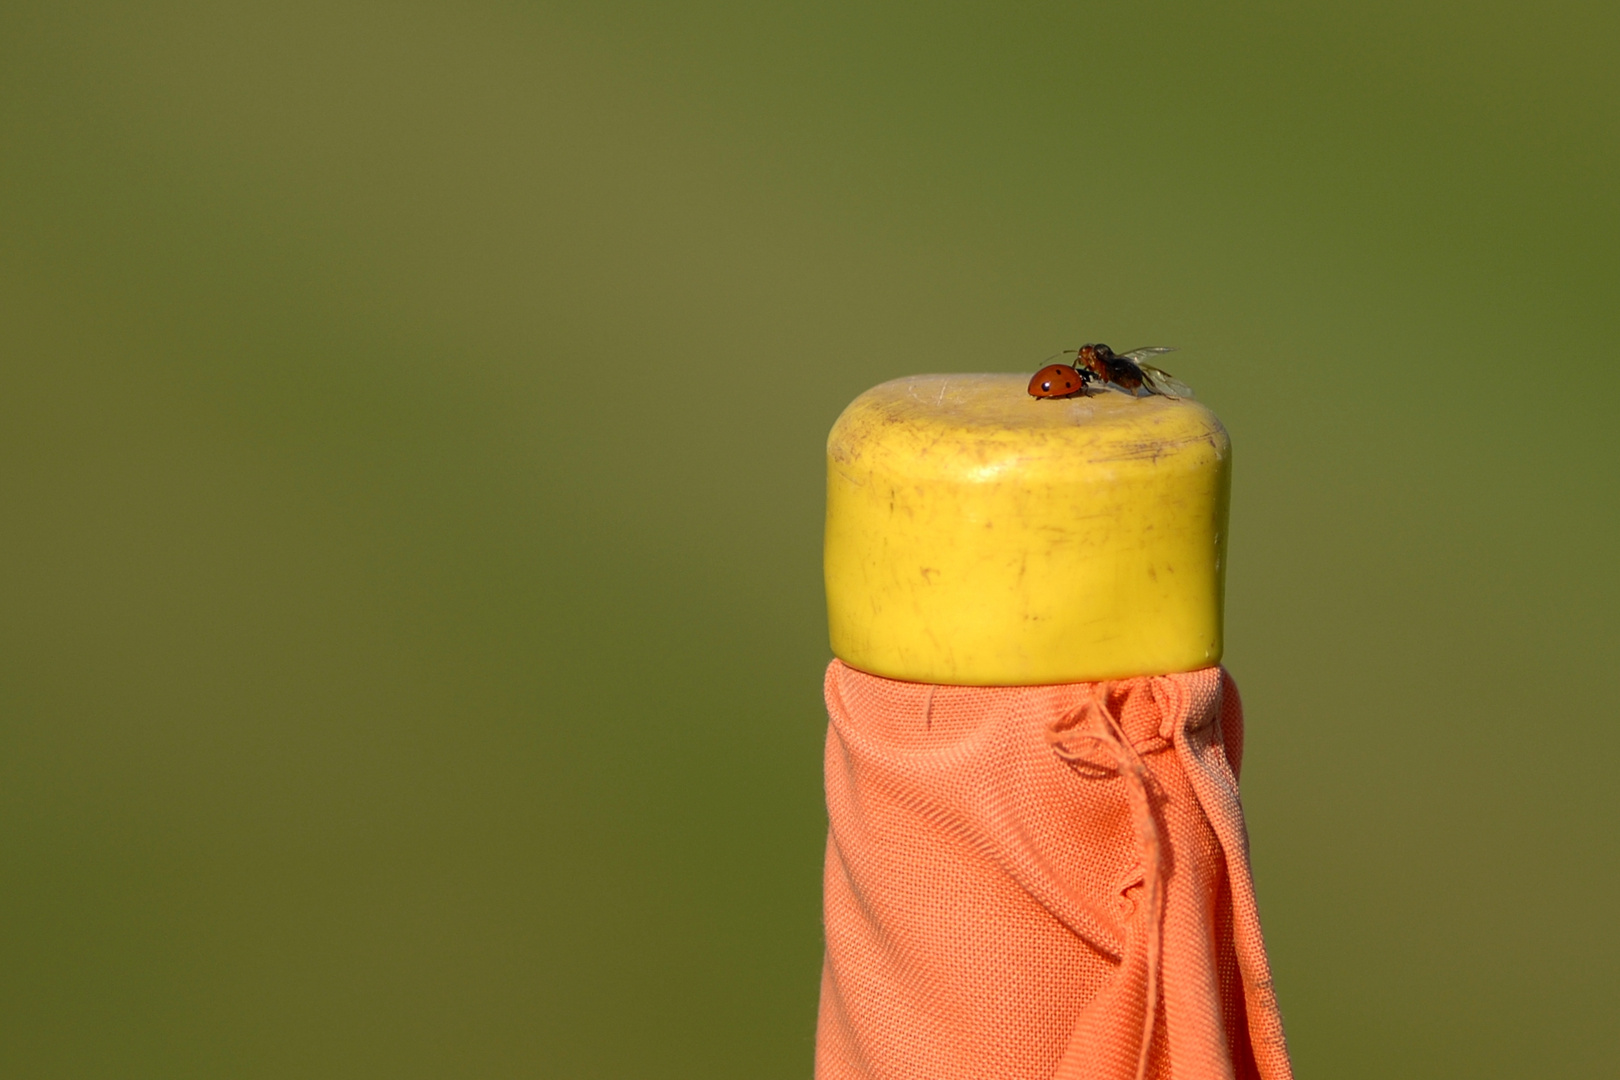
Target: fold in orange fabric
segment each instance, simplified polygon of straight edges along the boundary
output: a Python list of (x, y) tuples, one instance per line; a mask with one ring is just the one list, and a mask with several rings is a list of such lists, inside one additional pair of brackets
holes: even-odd
[(1223, 668), (1112, 682), (1020, 687), (933, 686), (874, 677), (834, 660), (827, 672), (826, 788), (830, 825), (825, 877), (826, 952), (817, 1039), (816, 1080), (1290, 1080), (1291, 1071), (1258, 918), (1237, 781), (1243, 738), (1241, 703)]

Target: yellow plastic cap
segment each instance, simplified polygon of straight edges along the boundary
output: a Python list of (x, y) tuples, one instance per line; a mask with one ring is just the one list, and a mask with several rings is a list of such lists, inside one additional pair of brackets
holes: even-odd
[(1230, 439), (1214, 413), (1194, 401), (1101, 392), (1082, 398), (1038, 400), (1027, 394), (1027, 374), (918, 375), (885, 383), (861, 395), (842, 413), (829, 436), (825, 574), (832, 650), (844, 662), (869, 673), (912, 681), (966, 685), (1023, 685), (1083, 681), (1194, 670), (1221, 659), (1225, 547), (1230, 475)]

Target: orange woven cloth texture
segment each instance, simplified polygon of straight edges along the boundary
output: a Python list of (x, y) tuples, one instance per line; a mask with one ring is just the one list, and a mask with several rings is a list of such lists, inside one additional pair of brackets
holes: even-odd
[(1244, 735), (1238, 690), (1223, 669), (1096, 683), (1017, 687), (930, 686), (875, 677), (834, 661), (827, 672), (826, 788), (830, 825), (825, 877), (826, 954), (817, 1037), (816, 1080), (1248, 1080), (1289, 1080), (1291, 1072), (1256, 909), (1237, 779)]

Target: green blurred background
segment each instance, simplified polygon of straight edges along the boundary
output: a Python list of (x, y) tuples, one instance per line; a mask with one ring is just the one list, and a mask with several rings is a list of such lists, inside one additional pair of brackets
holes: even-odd
[(919, 371), (1022, 370), (1083, 340), (1182, 346), (1173, 368), (1226, 420), (1236, 448), (1228, 655), (1251, 714), (1245, 789), (1264, 915), (1298, 1070), (1309, 1077), (1613, 1077), (1620, 1069), (1620, 708), (1616, 708), (1620, 222), (1620, 8), (1594, 3), (1128, 4), (282, 3), (7, 3), (0, 14), (0, 1072), (9, 1077), (809, 1077), (819, 961), (822, 439), (842, 405), (872, 383)]

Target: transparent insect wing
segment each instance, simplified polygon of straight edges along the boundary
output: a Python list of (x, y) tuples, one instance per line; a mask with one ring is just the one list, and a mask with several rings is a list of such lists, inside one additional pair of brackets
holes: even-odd
[(1193, 398), (1193, 392), (1190, 387), (1176, 379), (1163, 370), (1148, 364), (1140, 364), (1146, 385), (1157, 393), (1170, 398)]
[(1136, 349), (1119, 355), (1140, 365), (1141, 361), (1150, 357), (1170, 352), (1177, 351), (1176, 347), (1155, 346)]

